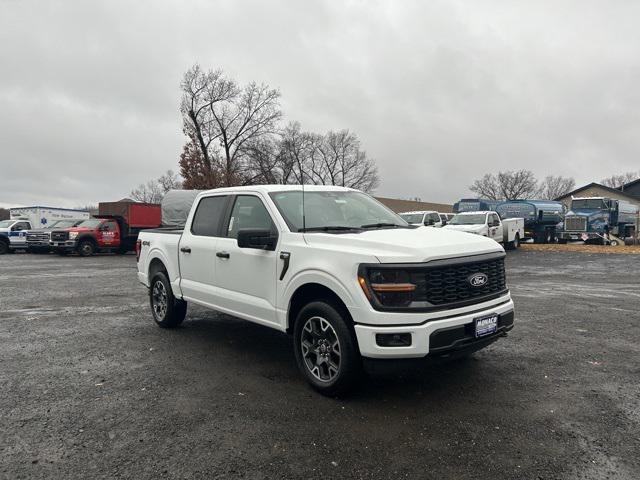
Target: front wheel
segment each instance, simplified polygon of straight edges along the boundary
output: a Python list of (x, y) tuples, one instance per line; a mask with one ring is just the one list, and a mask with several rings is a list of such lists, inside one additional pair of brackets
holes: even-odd
[(327, 301), (316, 301), (308, 304), (301, 310), (296, 319), (294, 331), (294, 349), (298, 367), (312, 387), (321, 393), (327, 395), (334, 395), (346, 392), (349, 388), (353, 387), (361, 372), (361, 360), (354, 334), (348, 325), (349, 320), (346, 314)]
[(1, 240), (0, 241), (0, 255), (5, 254), (7, 254), (9, 251), (9, 246), (8, 242)]
[(95, 246), (93, 242), (89, 240), (84, 240), (79, 243), (79, 244), (77, 248), (77, 251), (80, 256), (86, 257), (91, 256), (94, 254), (95, 250)]
[(158, 272), (152, 277), (150, 292), (150, 304), (154, 320), (161, 328), (174, 328), (180, 325), (183, 321), (186, 315), (187, 307), (187, 302), (174, 297), (169, 280), (164, 272)]

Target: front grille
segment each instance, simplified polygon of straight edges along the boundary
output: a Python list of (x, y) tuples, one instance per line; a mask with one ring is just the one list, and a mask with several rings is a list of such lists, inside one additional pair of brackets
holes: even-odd
[(587, 229), (586, 227), (587, 221), (586, 217), (578, 216), (569, 216), (565, 218), (564, 224), (565, 230), (572, 231), (586, 231)]
[[(432, 305), (440, 306), (476, 300), (481, 301), (485, 297), (502, 292), (506, 290), (506, 280), (504, 262), (504, 258), (438, 267), (429, 267), (415, 271), (410, 271), (411, 280), (416, 286), (413, 298), (414, 302), (427, 302)], [(469, 278), (478, 273), (485, 273), (488, 278), (486, 284), (481, 287), (475, 287), (471, 286)]]
[(54, 241), (65, 241), (69, 239), (69, 233), (66, 231), (55, 231), (51, 232), (51, 240)]
[(49, 232), (34, 232), (32, 233), (27, 233), (26, 239), (28, 243), (31, 242), (36, 242), (40, 243), (49, 241)]

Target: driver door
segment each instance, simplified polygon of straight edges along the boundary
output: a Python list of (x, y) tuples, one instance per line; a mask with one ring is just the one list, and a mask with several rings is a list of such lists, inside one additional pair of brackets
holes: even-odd
[(27, 231), (31, 229), (31, 224), (28, 222), (17, 222), (11, 229), (10, 238), (10, 242), (12, 245), (17, 247), (26, 246), (26, 235)]
[(503, 241), (503, 227), (497, 215), (495, 214), (488, 214), (489, 236), (499, 243)]

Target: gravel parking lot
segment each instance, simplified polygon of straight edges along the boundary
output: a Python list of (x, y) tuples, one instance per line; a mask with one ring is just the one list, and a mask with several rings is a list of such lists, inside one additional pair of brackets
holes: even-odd
[(145, 289), (136, 282), (134, 257), (107, 256), (84, 258), (18, 254), (0, 257), (0, 478), (275, 478), (638, 479), (640, 470), (640, 256), (520, 251), (508, 254), (508, 275), (517, 310), (516, 326), (510, 335), (467, 360), (367, 379), (358, 392), (347, 398), (327, 399), (311, 391), (297, 371), (289, 338), (272, 330), (198, 308), (191, 308), (182, 329), (161, 331), (151, 321)]

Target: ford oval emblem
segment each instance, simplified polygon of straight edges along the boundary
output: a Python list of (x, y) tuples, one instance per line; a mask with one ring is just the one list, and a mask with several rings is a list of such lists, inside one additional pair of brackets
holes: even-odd
[(473, 287), (476, 288), (482, 287), (486, 285), (488, 281), (489, 280), (487, 275), (483, 273), (476, 273), (469, 276), (468, 279), (469, 284)]

